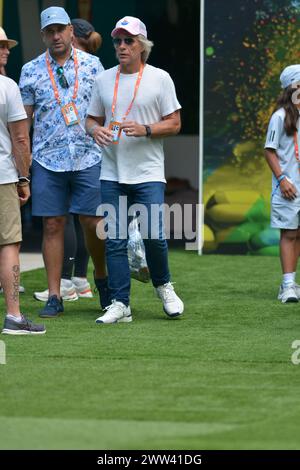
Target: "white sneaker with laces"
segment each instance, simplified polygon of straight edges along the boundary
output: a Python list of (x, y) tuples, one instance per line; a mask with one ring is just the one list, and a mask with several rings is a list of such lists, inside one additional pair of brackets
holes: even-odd
[(176, 294), (173, 286), (171, 282), (170, 282), (156, 288), (157, 296), (162, 300), (164, 312), (170, 317), (176, 317), (182, 314), (184, 310), (184, 305), (180, 298)]
[(77, 294), (79, 298), (93, 298), (93, 295), (92, 290), (90, 284), (87, 279), (75, 277), (72, 277), (72, 282), (75, 288)]
[[(280, 299), (282, 303), (293, 302), (297, 302), (300, 297), (300, 286), (293, 285), (283, 288), (282, 284), (279, 290), (278, 299), (279, 301)], [(297, 292), (297, 291), (299, 292), (299, 297)]]
[[(19, 285), (19, 293), (21, 294), (25, 293), (25, 288), (21, 285)], [(3, 294), (4, 292), (3, 293), (3, 289), (0, 285), (0, 294)]]
[(34, 298), (39, 301), (46, 302), (48, 300), (49, 296), (49, 291), (47, 288), (46, 290), (38, 292), (34, 292), (33, 295)]
[(300, 300), (300, 285), (296, 283), (295, 282), (294, 287), (298, 300)]
[[(78, 300), (78, 296), (74, 285), (70, 280), (61, 279), (60, 290), (60, 294), (63, 300), (66, 301), (74, 301)], [(49, 291), (47, 288), (45, 291), (39, 292), (34, 292), (33, 297), (37, 300), (44, 302), (47, 302), (49, 297)]]
[(108, 306), (105, 310), (105, 314), (97, 318), (95, 322), (98, 324), (108, 324), (124, 322), (126, 323), (132, 321), (132, 318), (130, 306), (126, 307), (123, 303), (115, 300), (113, 300), (111, 305)]

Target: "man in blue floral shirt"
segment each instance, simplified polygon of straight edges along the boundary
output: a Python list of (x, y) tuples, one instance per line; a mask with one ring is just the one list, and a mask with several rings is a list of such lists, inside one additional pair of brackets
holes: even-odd
[(96, 229), (99, 219), (95, 214), (101, 202), (100, 184), (101, 150), (91, 137), (85, 133), (85, 119), (96, 75), (104, 69), (98, 58), (72, 47), (73, 30), (69, 16), (62, 7), (49, 7), (41, 13), (41, 32), (43, 41), (47, 49), (45, 53), (25, 65), (22, 70), (20, 81), (20, 89), (27, 114), (30, 121), (34, 118), (32, 181), (32, 205), (33, 215), (43, 217), (43, 253), (48, 280), (49, 298), (44, 309), (40, 312), (40, 317), (55, 317), (63, 312), (63, 304), (60, 295), (60, 282), (63, 258), (63, 248), (65, 217), (68, 212), (78, 214), (85, 233), (86, 243), (95, 267), (95, 280), (99, 291), (102, 309), (109, 304), (104, 251), (104, 242), (97, 238)]

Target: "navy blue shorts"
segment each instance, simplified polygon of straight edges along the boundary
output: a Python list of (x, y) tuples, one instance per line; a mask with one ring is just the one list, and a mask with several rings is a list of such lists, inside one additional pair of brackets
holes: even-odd
[(99, 205), (101, 204), (101, 186), (100, 179), (101, 163), (80, 171), (56, 172), (46, 169), (37, 162), (33, 160), (32, 167), (32, 216), (62, 216), (70, 213), (95, 216)]

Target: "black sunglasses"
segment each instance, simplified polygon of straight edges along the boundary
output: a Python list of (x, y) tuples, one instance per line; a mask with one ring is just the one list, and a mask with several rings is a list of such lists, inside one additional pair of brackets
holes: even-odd
[(120, 46), (123, 41), (127, 45), (132, 45), (135, 41), (135, 39), (130, 37), (125, 38), (123, 39), (119, 38), (115, 37), (117, 38), (113, 38), (113, 44), (116, 46)]
[(58, 67), (56, 71), (57, 74), (59, 78), (58, 77), (59, 84), (60, 84), (62, 88), (69, 88), (69, 85), (67, 80), (64, 74), (64, 72), (63, 67)]

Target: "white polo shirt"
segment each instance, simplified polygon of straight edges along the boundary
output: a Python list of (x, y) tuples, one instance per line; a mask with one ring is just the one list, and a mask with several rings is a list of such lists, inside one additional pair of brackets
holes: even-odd
[(0, 75), (0, 184), (4, 184), (16, 182), (18, 181), (18, 176), (14, 161), (12, 154), (12, 147), (10, 135), (8, 129), (8, 123), (26, 119), (27, 117), (22, 101), (19, 89), (16, 83), (10, 78)]

